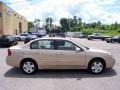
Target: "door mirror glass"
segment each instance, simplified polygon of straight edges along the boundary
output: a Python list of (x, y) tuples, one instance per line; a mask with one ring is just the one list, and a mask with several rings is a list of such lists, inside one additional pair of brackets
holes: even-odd
[(76, 52), (80, 52), (82, 50), (80, 48), (76, 47)]

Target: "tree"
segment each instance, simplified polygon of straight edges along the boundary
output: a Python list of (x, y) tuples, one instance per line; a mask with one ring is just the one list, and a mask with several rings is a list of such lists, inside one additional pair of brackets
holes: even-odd
[(74, 26), (77, 25), (78, 22), (77, 17), (78, 16), (73, 16), (73, 20)]
[(49, 18), (46, 18), (46, 24), (49, 28), (50, 30), (52, 27), (52, 23), (53, 21), (51, 17), (47, 17)]
[(28, 22), (28, 31), (30, 31), (30, 29), (34, 27), (34, 26), (33, 22)]
[(36, 23), (40, 22), (40, 19), (36, 19), (35, 17), (34, 23)]
[(46, 18), (46, 24), (49, 24), (49, 18)]
[(99, 20), (97, 23), (97, 29), (101, 29), (101, 22)]
[(82, 27), (82, 19), (80, 18), (78, 18), (78, 25), (81, 25)]
[(117, 22), (115, 22), (114, 26), (114, 30), (117, 30), (118, 26)]
[(52, 27), (52, 22), (53, 22), (52, 18), (49, 18), (50, 26), (50, 30)]
[(60, 20), (60, 24), (62, 28), (62, 29), (64, 32), (68, 30), (69, 30), (69, 22), (67, 18), (61, 18)]

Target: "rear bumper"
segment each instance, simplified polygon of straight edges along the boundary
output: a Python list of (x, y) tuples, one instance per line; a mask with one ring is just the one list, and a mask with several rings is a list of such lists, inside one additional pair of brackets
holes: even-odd
[(12, 42), (0, 42), (0, 45), (3, 46), (7, 46), (12, 44)]
[(10, 56), (7, 56), (6, 59), (6, 64), (10, 66), (16, 67), (20, 67), (20, 63), (19, 60), (17, 60), (14, 58)]

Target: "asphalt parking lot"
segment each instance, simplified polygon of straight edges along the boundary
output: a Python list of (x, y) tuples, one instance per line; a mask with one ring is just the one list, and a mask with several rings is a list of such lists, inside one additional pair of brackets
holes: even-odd
[(112, 44), (111, 43), (109, 44), (103, 41), (99, 40), (95, 40), (89, 41), (86, 39), (75, 39), (78, 41), (82, 44), (93, 48), (101, 49), (106, 50), (112, 53), (116, 60), (115, 66), (112, 68), (114, 69), (106, 70), (103, 74), (99, 75), (93, 75), (84, 70), (40, 70), (34, 75), (26, 75), (22, 73), (20, 69), (12, 68), (14, 67), (7, 66), (5, 61), (7, 53), (7, 48), (0, 48), (0, 90), (120, 90), (120, 44), (116, 43)]

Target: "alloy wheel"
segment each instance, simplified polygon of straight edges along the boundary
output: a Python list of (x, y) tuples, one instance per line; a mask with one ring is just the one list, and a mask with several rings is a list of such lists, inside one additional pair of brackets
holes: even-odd
[(25, 63), (24, 61), (23, 68), (24, 72), (28, 74), (30, 74), (34, 72), (35, 70), (35, 66), (33, 62), (27, 61)]
[(98, 74), (96, 73), (100, 73), (103, 69), (103, 64), (101, 62), (97, 61), (96, 61), (92, 63), (91, 68), (92, 72)]

